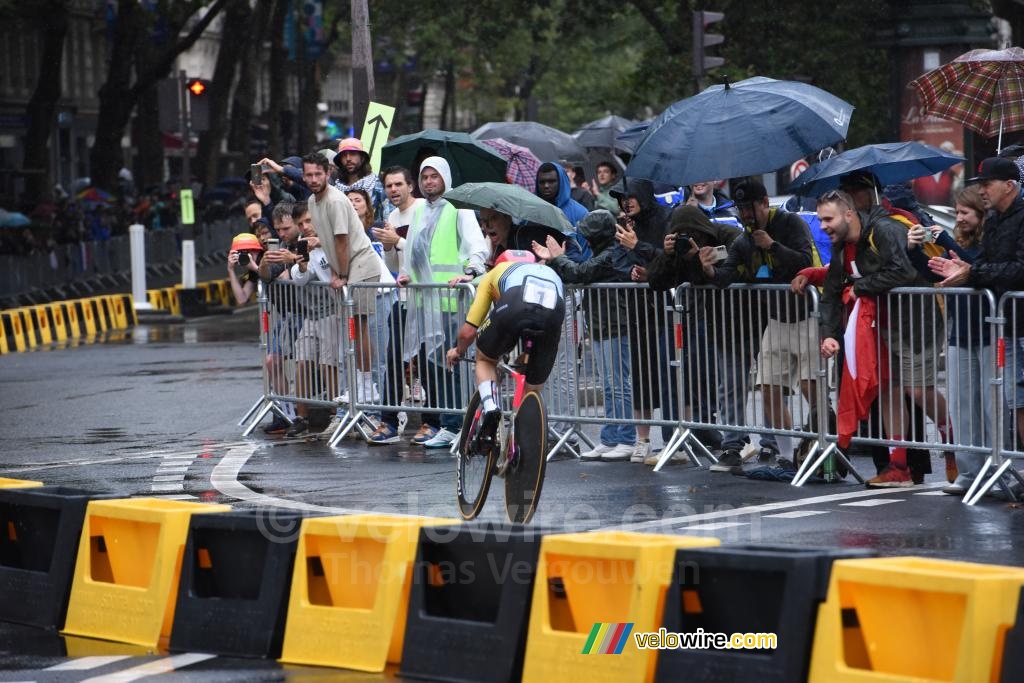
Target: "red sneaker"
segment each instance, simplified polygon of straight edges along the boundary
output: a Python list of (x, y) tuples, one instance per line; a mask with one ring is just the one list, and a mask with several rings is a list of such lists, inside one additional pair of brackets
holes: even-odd
[(886, 488), (909, 487), (914, 485), (913, 479), (908, 469), (900, 467), (890, 464), (878, 475), (866, 482), (866, 486), (870, 488)]

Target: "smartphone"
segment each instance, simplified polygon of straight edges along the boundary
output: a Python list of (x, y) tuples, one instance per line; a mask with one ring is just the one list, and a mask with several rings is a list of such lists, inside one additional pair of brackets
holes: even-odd
[(402, 238), (407, 238), (408, 232), (410, 225), (403, 225), (395, 228), (396, 233)]
[(296, 252), (303, 261), (308, 261), (309, 257), (309, 253), (308, 242), (306, 239), (300, 239), (297, 241)]
[(253, 183), (258, 184), (262, 183), (263, 170), (261, 164), (251, 164), (250, 169), (250, 176)]
[(935, 242), (935, 237), (929, 228), (926, 227), (924, 231), (924, 243), (931, 243)]
[(272, 238), (268, 240), (268, 244), (267, 251), (275, 251), (279, 250), (280, 246), (280, 240), (276, 238)]
[(728, 248), (723, 245), (713, 247), (715, 254), (716, 262), (720, 262), (726, 260), (728, 256)]

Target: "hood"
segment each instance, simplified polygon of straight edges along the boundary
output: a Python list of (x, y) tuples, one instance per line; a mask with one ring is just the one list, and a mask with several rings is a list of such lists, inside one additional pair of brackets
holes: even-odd
[(718, 236), (719, 230), (712, 222), (704, 211), (695, 206), (687, 205), (682, 205), (672, 211), (670, 226), (670, 232), (678, 234), (690, 234), (701, 233), (713, 238)]
[[(537, 172), (538, 178), (541, 173), (553, 170), (557, 172), (559, 185), (555, 200), (555, 204), (560, 207), (564, 206), (571, 198), (571, 184), (566, 173), (559, 163), (545, 162), (539, 167)], [(539, 194), (539, 180), (535, 185), (535, 194)]]
[(590, 213), (581, 219), (576, 227), (578, 231), (590, 244), (596, 253), (602, 251), (613, 242), (616, 230), (616, 223), (615, 218), (608, 210), (598, 209)]
[(452, 180), (452, 176), (449, 164), (443, 157), (435, 156), (425, 158), (420, 167), (419, 173), (422, 173), (423, 169), (429, 167), (435, 169), (441, 176), (445, 184), (445, 191), (453, 189)]
[(624, 178), (616, 183), (610, 190), (610, 194), (617, 199), (624, 197), (631, 196), (636, 197), (641, 207), (641, 212), (646, 212), (657, 205), (657, 201), (654, 195), (654, 187), (652, 182), (648, 180), (639, 178)]

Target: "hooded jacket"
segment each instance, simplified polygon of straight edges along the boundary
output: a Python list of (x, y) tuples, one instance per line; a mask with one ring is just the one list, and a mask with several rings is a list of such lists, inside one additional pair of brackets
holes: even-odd
[(668, 229), (673, 209), (656, 201), (653, 184), (645, 179), (636, 179), (624, 178), (611, 192), (614, 197), (636, 197), (640, 206), (640, 212), (634, 217), (634, 230), (638, 239), (637, 246), (630, 252), (632, 264), (645, 266), (655, 258), (662, 250), (664, 239)]
[(718, 218), (725, 218), (727, 217), (738, 218), (738, 214), (735, 202), (717, 190), (712, 193), (715, 200), (715, 205), (709, 209), (702, 206), (698, 203), (697, 207), (711, 219)]
[[(535, 186), (535, 194), (540, 197), (539, 186), (539, 174), (553, 170), (557, 173), (558, 181), (558, 189), (553, 203), (561, 209), (571, 225), (576, 227), (578, 223), (588, 212), (586, 208), (571, 197), (572, 187), (567, 175), (559, 163), (545, 162), (539, 168), (537, 173), (538, 177)], [(582, 253), (580, 263), (588, 259), (592, 256), (590, 247), (586, 240), (577, 229), (576, 233), (577, 241)]]
[[(595, 210), (582, 219), (577, 227), (582, 236), (588, 240), (594, 252), (593, 257), (583, 263), (575, 263), (565, 255), (553, 259), (548, 265), (555, 270), (566, 284), (586, 284), (630, 281), (629, 271), (618, 270), (614, 264), (621, 258), (622, 247), (615, 240), (616, 225), (615, 218), (609, 211)], [(630, 319), (626, 291), (620, 288), (587, 289), (584, 296), (583, 309), (595, 338), (602, 340), (626, 335), (628, 323)]]
[[(651, 288), (657, 291), (669, 290), (685, 282), (701, 285), (708, 282), (696, 253), (691, 257), (686, 256), (690, 249), (687, 240), (677, 241), (677, 245), (672, 254), (661, 251), (648, 266), (648, 279)], [(729, 225), (711, 221), (703, 210), (698, 207), (686, 205), (679, 205), (672, 211), (669, 234), (688, 236), (700, 247), (709, 246), (729, 246), (742, 232)]]
[[(981, 253), (971, 266), (967, 286), (992, 289), (997, 297), (1008, 291), (1024, 289), (1024, 200), (1017, 197), (1005, 212), (990, 211), (985, 221), (981, 244)], [(1016, 323), (1015, 336), (1024, 338), (1024, 315), (1017, 314), (1012, 316)], [(1007, 326), (1012, 327), (1014, 322), (1010, 321)]]

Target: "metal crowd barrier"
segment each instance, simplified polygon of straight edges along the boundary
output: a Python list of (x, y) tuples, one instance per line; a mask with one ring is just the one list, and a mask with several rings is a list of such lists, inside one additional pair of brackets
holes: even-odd
[[(792, 449), (778, 446), (779, 439), (798, 439), (805, 453), (791, 484), (801, 487), (819, 472), (831, 477), (844, 468), (859, 481), (865, 481), (836, 444), (839, 363), (823, 360), (819, 352), (820, 300), (815, 288), (798, 297), (785, 285), (736, 285), (723, 289), (685, 285), (663, 294), (633, 283), (568, 287), (560, 354), (544, 391), (554, 443), (548, 458), (577, 435), (590, 444), (584, 425), (601, 425), (603, 439), (632, 444), (637, 430), (661, 429), (664, 443), (655, 471), (682, 449), (696, 466), (716, 462), (704, 441), (711, 430), (724, 434), (724, 446), (740, 448), (751, 435), (786, 457)], [(394, 285), (353, 283), (338, 292), (319, 282), (301, 286), (281, 281), (259, 287), (264, 375), (264, 394), (241, 421), (248, 435), (269, 411), (283, 415), (282, 402), (349, 408), (328, 442), (333, 446), (354, 429), (366, 436), (379, 420), (414, 412), (455, 433), (475, 383), (469, 363), (448, 371), (443, 361), (474, 298), (473, 286), (413, 285), (402, 302)], [(964, 501), (971, 505), (997, 484), (1013, 497), (1007, 478), (1024, 481), (1011, 462), (1024, 457), (1019, 420), (1024, 424), (1024, 350), (1013, 354), (1014, 338), (1023, 293), (1009, 293), (997, 304), (990, 290), (901, 288), (879, 297), (874, 377), (878, 394), (869, 416), (853, 431), (851, 443), (864, 447), (942, 450), (978, 467)], [(1008, 409), (1002, 388), (1020, 390), (1019, 410)], [(326, 355), (310, 357), (311, 334)]]

